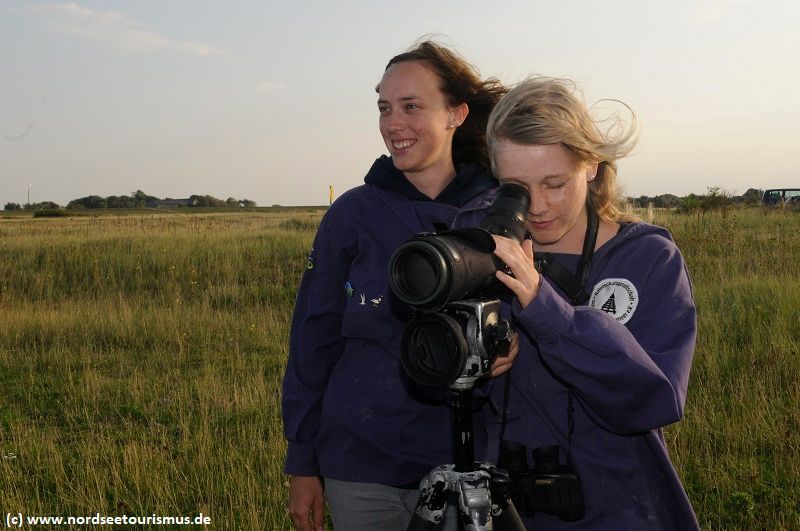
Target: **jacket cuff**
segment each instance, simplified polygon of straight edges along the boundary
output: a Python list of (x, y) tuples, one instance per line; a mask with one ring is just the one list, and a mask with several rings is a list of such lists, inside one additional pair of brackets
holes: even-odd
[(517, 319), (525, 328), (533, 338), (540, 342), (550, 342), (556, 340), (571, 324), (574, 318), (575, 308), (565, 301), (555, 290), (546, 278), (541, 282), (538, 294), (527, 307), (522, 308), (517, 298), (513, 302), (513, 312)]
[(284, 472), (289, 475), (306, 476), (320, 476), (319, 464), (317, 460), (313, 443), (307, 443), (289, 442), (287, 450), (287, 455), (285, 463)]

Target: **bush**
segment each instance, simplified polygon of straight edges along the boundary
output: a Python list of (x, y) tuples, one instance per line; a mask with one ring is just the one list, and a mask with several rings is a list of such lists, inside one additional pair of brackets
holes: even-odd
[(708, 190), (709, 194), (702, 198), (702, 208), (704, 211), (717, 210), (726, 210), (733, 204), (730, 193), (718, 187), (710, 187)]
[(68, 214), (65, 210), (61, 209), (45, 209), (43, 210), (37, 210), (33, 213), (33, 217), (61, 217), (68, 216)]
[(24, 210), (40, 210), (61, 209), (60, 205), (54, 202), (50, 201), (45, 201), (37, 203), (29, 204), (31, 203), (26, 203), (23, 207)]
[(693, 194), (683, 198), (678, 202), (677, 212), (681, 213), (685, 213), (717, 211), (726, 211), (734, 204), (730, 193), (718, 187), (709, 187), (707, 195), (700, 196)]
[(688, 196), (680, 199), (677, 209), (677, 212), (682, 213), (690, 213), (698, 211), (701, 209), (701, 204), (700, 197), (694, 194), (691, 194)]

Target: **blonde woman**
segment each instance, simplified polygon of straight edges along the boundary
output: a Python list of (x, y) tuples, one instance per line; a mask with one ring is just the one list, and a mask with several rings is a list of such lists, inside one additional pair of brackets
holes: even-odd
[[(571, 81), (534, 77), (513, 88), (491, 112), (486, 135), (493, 169), (500, 182), (515, 182), (527, 188), (532, 198), (527, 221), (532, 238), (521, 244), (496, 236), (496, 254), (513, 272), (496, 274), (514, 295), (511, 307), (520, 337), (520, 351), (511, 370), (494, 384), (494, 400), (500, 413), (491, 431), (495, 456), (499, 439), (524, 445), (529, 465), (534, 448), (557, 447), (559, 471), (579, 476), (582, 506), (548, 507), (542, 503), (524, 519), (529, 529), (656, 529), (687, 530), (699, 527), (689, 501), (669, 458), (661, 428), (682, 419), (696, 336), (696, 315), (690, 281), (682, 255), (665, 229), (637, 221), (625, 214), (616, 197), (617, 159), (628, 154), (635, 139), (633, 124), (613, 138), (593, 118)], [(459, 226), (477, 225), (481, 217), (481, 207), (464, 209), (457, 221)], [(524, 510), (525, 500), (517, 499), (517, 508)]]

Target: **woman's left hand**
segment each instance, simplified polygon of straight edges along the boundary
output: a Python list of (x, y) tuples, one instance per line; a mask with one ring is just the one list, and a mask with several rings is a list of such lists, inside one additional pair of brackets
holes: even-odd
[(491, 368), (490, 377), (496, 377), (508, 371), (511, 367), (515, 358), (519, 352), (519, 338), (517, 333), (512, 333), (510, 345), (507, 353), (497, 356), (493, 362)]
[(515, 294), (521, 305), (524, 309), (538, 294), (541, 278), (534, 266), (533, 257), (533, 245), (530, 239), (524, 240), (521, 245), (507, 237), (493, 236), (496, 244), (494, 254), (504, 262), (512, 272), (513, 276), (497, 270), (496, 277)]

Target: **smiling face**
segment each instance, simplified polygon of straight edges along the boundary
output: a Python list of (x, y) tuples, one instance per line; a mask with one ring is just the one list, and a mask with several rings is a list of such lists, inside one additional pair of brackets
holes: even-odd
[(576, 253), (581, 252), (587, 222), (586, 201), (589, 181), (594, 178), (597, 171), (597, 164), (576, 163), (567, 150), (561, 144), (525, 145), (502, 139), (495, 146), (493, 154), (497, 176), (503, 182), (509, 181), (519, 183), (527, 188), (532, 198), (528, 216), (528, 225), (537, 251)]
[(414, 184), (419, 179), (450, 179), (456, 174), (452, 158), (452, 140), (455, 129), (466, 116), (466, 103), (453, 108), (447, 104), (446, 95), (441, 91), (438, 76), (423, 63), (418, 61), (404, 61), (392, 65), (385, 72), (378, 88), (379, 129), (396, 168), (403, 172)]

